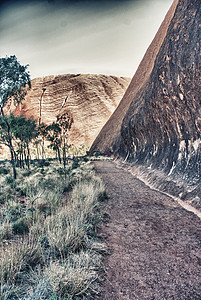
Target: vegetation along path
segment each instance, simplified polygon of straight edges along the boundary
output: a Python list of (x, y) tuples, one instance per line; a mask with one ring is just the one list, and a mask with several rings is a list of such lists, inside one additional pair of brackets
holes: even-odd
[(108, 201), (105, 208), (109, 218), (108, 223), (104, 224), (100, 230), (100, 235), (106, 238), (109, 246), (112, 250), (112, 254), (105, 257), (105, 272), (100, 299), (130, 299), (135, 300), (170, 299), (181, 300), (200, 299), (201, 291), (201, 222), (197, 216), (179, 206), (172, 198), (157, 191), (151, 189), (127, 171), (117, 167), (114, 162), (108, 161), (98, 161), (94, 163), (96, 171), (103, 180), (105, 184), (108, 197)]

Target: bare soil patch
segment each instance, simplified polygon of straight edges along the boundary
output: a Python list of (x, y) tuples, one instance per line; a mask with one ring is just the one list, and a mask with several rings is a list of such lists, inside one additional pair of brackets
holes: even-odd
[(102, 293), (99, 298), (107, 300), (113, 299), (152, 300), (172, 299), (179, 300), (191, 300), (200, 299), (201, 291), (201, 222), (199, 218), (191, 212), (189, 212), (184, 209), (170, 197), (160, 192), (153, 190), (127, 171), (117, 167), (114, 162), (108, 161), (98, 161), (94, 163), (96, 171), (105, 183), (107, 194), (109, 198), (104, 210), (109, 216), (109, 221), (101, 227), (99, 234), (106, 238), (108, 245), (112, 250), (112, 254), (105, 257), (105, 273), (102, 284)]

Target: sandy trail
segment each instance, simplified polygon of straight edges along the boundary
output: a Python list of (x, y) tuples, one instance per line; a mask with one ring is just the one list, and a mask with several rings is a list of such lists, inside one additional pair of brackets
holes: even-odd
[(104, 236), (109, 246), (113, 251), (111, 255), (106, 256), (105, 261), (105, 265), (106, 273), (102, 285), (102, 293), (99, 299), (114, 300), (122, 299), (143, 300), (156, 300), (171, 299), (180, 300), (201, 299), (201, 220), (194, 214), (185, 210), (170, 197), (150, 188), (127, 171), (116, 167), (115, 162), (107, 161), (98, 161), (94, 163), (96, 171), (105, 183), (107, 194), (109, 198), (105, 207), (105, 211), (109, 214), (110, 218), (108, 223), (104, 224), (100, 230), (100, 235)]

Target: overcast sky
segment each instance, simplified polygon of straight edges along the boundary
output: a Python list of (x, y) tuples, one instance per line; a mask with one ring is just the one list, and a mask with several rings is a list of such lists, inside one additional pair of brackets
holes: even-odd
[(40, 76), (73, 73), (82, 73), (103, 74), (132, 77), (136, 70), (145, 52), (152, 40), (173, 1), (172, 0), (76, 0), (44, 0), (40, 1), (5, 1), (0, 3), (0, 57), (15, 55), (22, 64), (30, 64), (29, 68), (32, 79)]

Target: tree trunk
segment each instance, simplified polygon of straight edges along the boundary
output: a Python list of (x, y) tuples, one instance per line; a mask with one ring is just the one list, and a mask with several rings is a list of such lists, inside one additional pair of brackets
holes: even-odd
[(10, 126), (5, 116), (3, 110), (3, 108), (0, 104), (1, 113), (5, 123), (7, 127), (7, 131), (8, 145), (10, 150), (11, 160), (12, 167), (13, 171), (13, 176), (15, 180), (16, 178), (16, 174), (15, 157), (16, 157), (14, 149), (12, 143), (12, 139), (10, 133)]
[(43, 139), (41, 144), (42, 152), (42, 158), (43, 160), (46, 159), (45, 148), (44, 139)]
[(66, 167), (66, 150), (65, 143), (64, 141), (63, 150), (63, 160), (64, 170)]
[(36, 144), (37, 155), (37, 159), (39, 162), (39, 153), (38, 144)]
[(17, 176), (16, 175), (16, 171), (15, 162), (14, 153), (10, 147), (8, 148), (10, 148), (11, 160), (12, 167), (13, 171), (13, 176), (15, 180)]
[(27, 166), (29, 170), (30, 168), (30, 152), (28, 144), (27, 145)]
[(20, 163), (22, 169), (23, 167), (24, 169), (24, 164), (23, 151), (23, 146), (21, 143), (21, 148), (20, 157), (21, 165)]
[(60, 150), (58, 146), (57, 149), (58, 157), (60, 164), (62, 163), (61, 160)]

